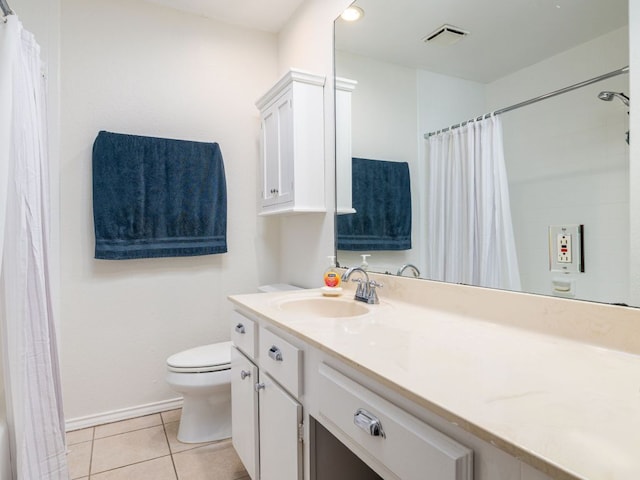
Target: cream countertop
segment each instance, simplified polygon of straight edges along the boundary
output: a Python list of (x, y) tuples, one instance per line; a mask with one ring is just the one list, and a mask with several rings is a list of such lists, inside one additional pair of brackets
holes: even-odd
[[(409, 399), (556, 478), (613, 479), (640, 479), (640, 355), (500, 323), (486, 321), (455, 311), (436, 309), (402, 300), (381, 298), (381, 304), (372, 306), (370, 314), (358, 317), (324, 318), (281, 310), (277, 305), (279, 298), (297, 296), (321, 296), (319, 289), (297, 292), (238, 295), (229, 298), (240, 309), (264, 319), (401, 393)], [(509, 292), (497, 292), (498, 295), (515, 295)]]

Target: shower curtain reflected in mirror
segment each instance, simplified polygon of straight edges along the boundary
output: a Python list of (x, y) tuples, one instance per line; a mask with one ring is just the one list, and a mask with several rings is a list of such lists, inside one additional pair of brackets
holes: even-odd
[(430, 136), (428, 140), (427, 197), (427, 260), (428, 278), (450, 282), (512, 290), (521, 289), (509, 201), (508, 185), (503, 149), (501, 121), (498, 116), (492, 116), (483, 120), (470, 122), (463, 126)]
[(1, 344), (4, 388), (11, 449), (11, 460), (14, 479), (60, 480), (69, 478), (67, 467), (57, 343), (51, 298), (49, 230), (50, 224), (49, 199), (49, 171), (47, 141), (45, 83), (41, 71), (40, 49), (32, 34), (26, 31), (15, 15), (10, 15), (5, 23), (0, 21), (0, 236), (0, 310)]

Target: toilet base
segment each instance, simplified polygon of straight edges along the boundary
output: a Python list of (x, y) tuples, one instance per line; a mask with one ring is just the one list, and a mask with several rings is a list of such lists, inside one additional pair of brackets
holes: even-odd
[(185, 443), (202, 443), (231, 438), (231, 399), (229, 386), (228, 391), (219, 391), (213, 396), (208, 397), (198, 396), (185, 396), (177, 436), (178, 441)]

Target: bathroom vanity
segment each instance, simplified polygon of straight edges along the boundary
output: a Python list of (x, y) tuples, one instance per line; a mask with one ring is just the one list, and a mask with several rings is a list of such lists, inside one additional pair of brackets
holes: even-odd
[(380, 277), (385, 286), (379, 306), (355, 302), (350, 291), (337, 298), (323, 297), (320, 290), (230, 296), (236, 310), (231, 322), (234, 351), (232, 361), (233, 442), (252, 479), (397, 479), (482, 480), (605, 479), (640, 478), (640, 332), (638, 311), (601, 305), (585, 307), (578, 302), (402, 278)]

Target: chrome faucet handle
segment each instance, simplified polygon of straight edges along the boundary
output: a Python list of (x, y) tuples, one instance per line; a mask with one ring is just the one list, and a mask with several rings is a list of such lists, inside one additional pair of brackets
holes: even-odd
[(356, 290), (355, 297), (357, 299), (365, 299), (367, 296), (367, 284), (364, 280), (360, 279), (353, 279), (350, 281), (357, 283), (358, 285)]
[(366, 302), (369, 304), (379, 304), (379, 299), (377, 294), (376, 287), (382, 288), (384, 286), (374, 280), (368, 281), (368, 291), (366, 295)]
[(358, 272), (365, 279), (351, 279), (358, 284), (354, 298), (354, 299), (358, 301), (367, 302), (370, 287), (369, 286), (369, 277), (366, 271), (359, 267), (352, 267), (343, 273), (341, 278), (344, 282), (348, 281), (354, 272)]

